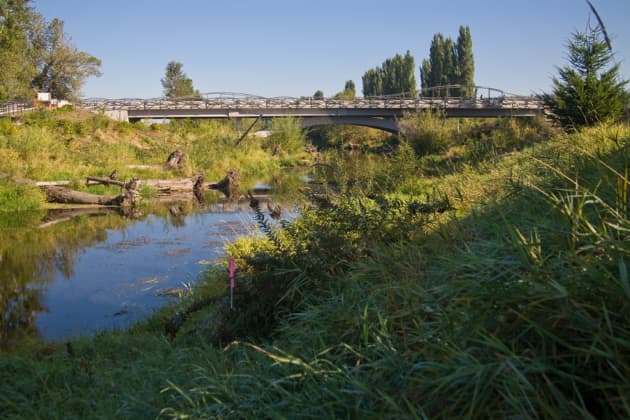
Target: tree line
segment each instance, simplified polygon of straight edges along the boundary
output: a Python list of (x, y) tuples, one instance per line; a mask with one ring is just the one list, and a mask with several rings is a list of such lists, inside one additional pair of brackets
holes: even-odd
[(31, 0), (0, 0), (0, 101), (33, 98), (36, 92), (50, 92), (53, 98), (73, 100), (79, 97), (81, 87), (88, 76), (100, 76), (101, 61), (88, 53), (81, 51), (71, 44), (69, 36), (64, 32), (64, 22), (56, 18), (48, 21), (31, 6)]
[[(431, 44), (429, 57), (424, 59), (420, 67), (421, 83), (421, 95), (426, 96), (445, 96), (443, 95), (470, 97), (474, 95), (473, 87), (474, 83), (474, 59), (472, 47), (472, 37), (468, 26), (460, 26), (459, 35), (456, 42), (440, 33), (435, 34)], [(362, 77), (364, 96), (399, 95), (409, 97), (416, 97), (418, 93), (416, 85), (414, 58), (408, 50), (404, 56), (397, 54), (392, 58), (386, 59), (380, 66), (367, 70)], [(447, 85), (460, 85), (466, 87), (459, 89), (452, 89), (448, 91), (434, 88)]]

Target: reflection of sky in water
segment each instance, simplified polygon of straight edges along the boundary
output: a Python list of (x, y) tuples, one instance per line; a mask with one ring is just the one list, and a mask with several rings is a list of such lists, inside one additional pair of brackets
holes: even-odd
[(49, 284), (44, 291), (44, 306), (49, 310), (38, 315), (37, 326), (42, 336), (47, 339), (56, 339), (126, 326), (147, 316), (155, 308), (166, 302), (169, 298), (157, 296), (160, 290), (179, 287), (195, 282), (199, 273), (207, 266), (199, 264), (200, 261), (211, 260), (223, 254), (225, 242), (248, 232), (252, 223), (251, 217), (245, 213), (232, 212), (228, 213), (197, 213), (182, 217), (184, 223), (174, 223), (152, 215), (121, 230), (108, 230), (106, 241), (85, 249), (75, 257), (73, 277), (67, 278), (58, 271), (54, 282)]

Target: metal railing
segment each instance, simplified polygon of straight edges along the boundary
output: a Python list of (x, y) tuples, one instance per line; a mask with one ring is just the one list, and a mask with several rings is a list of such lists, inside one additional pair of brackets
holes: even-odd
[[(239, 109), (369, 109), (402, 109), (411, 110), (433, 108), (460, 108), (543, 109), (543, 102), (535, 97), (510, 94), (497, 89), (479, 86), (471, 87), (474, 97), (467, 97), (462, 95), (454, 96), (450, 93), (463, 92), (465, 87), (455, 85), (432, 88), (424, 91), (422, 96), (410, 98), (405, 95), (396, 95), (347, 99), (330, 98), (318, 99), (311, 97), (269, 97), (229, 92), (212, 92), (190, 97), (176, 98), (152, 98), (148, 99), (132, 98), (113, 99), (95, 98), (82, 100), (78, 105), (84, 108), (97, 111), (102, 110), (186, 110), (220, 109), (224, 110)], [(481, 92), (488, 93), (485, 98)], [(433, 92), (431, 96), (426, 96), (429, 92)], [(436, 95), (443, 92), (442, 96)]]
[(0, 117), (9, 117), (13, 116), (20, 115), (26, 112), (32, 111), (34, 108), (32, 101), (27, 101), (0, 102)]

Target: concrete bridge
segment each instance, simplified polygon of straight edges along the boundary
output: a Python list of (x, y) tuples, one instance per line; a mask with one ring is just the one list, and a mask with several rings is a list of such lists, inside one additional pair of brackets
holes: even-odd
[(475, 92), (484, 92), (472, 99), (451, 96), (406, 98), (393, 96), (358, 98), (352, 100), (329, 98), (322, 99), (281, 97), (271, 98), (250, 95), (230, 93), (210, 93), (190, 98), (170, 99), (90, 99), (82, 101), (79, 106), (93, 111), (102, 112), (114, 119), (131, 122), (148, 119), (220, 118), (260, 118), (299, 117), (304, 127), (333, 124), (344, 124), (368, 126), (394, 132), (400, 131), (397, 121), (404, 113), (426, 110), (442, 111), (446, 117), (473, 118), (518, 117), (534, 117), (543, 114), (544, 108), (541, 100), (531, 97), (514, 95), (490, 88), (475, 87)]

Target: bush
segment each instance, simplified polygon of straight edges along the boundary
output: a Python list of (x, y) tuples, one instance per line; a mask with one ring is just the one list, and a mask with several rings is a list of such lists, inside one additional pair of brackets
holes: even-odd
[(444, 152), (456, 139), (456, 131), (441, 113), (430, 111), (408, 114), (400, 120), (401, 132), (416, 153), (420, 156)]
[(18, 211), (36, 210), (41, 208), (45, 202), (45, 195), (37, 186), (5, 184), (0, 182), (0, 209), (7, 212)]
[(288, 118), (276, 118), (271, 121), (271, 135), (264, 140), (263, 145), (267, 151), (275, 155), (294, 154), (303, 150), (306, 144), (306, 135), (301, 127), (299, 119), (287, 117)]

